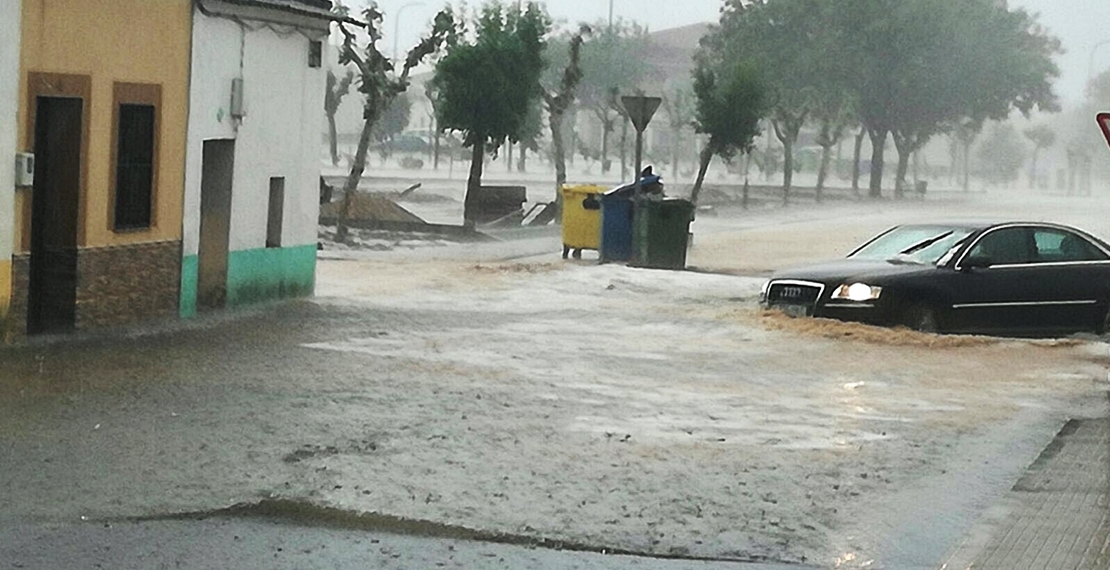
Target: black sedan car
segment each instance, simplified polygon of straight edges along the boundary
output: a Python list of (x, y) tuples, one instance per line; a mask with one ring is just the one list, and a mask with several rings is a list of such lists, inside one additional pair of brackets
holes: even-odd
[(1046, 223), (957, 223), (898, 225), (862, 245), (844, 259), (779, 271), (764, 285), (760, 303), (796, 316), (812, 316), (885, 325), (903, 325), (920, 331), (1031, 335), (1085, 331), (1106, 332), (1110, 317), (1110, 245), (1074, 227)]

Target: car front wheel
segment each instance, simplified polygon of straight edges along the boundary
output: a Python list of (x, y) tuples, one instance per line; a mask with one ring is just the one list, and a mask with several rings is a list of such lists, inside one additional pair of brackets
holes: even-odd
[(937, 333), (941, 330), (939, 318), (938, 314), (935, 308), (928, 304), (924, 303), (916, 303), (909, 306), (902, 314), (901, 324), (913, 330), (928, 333)]

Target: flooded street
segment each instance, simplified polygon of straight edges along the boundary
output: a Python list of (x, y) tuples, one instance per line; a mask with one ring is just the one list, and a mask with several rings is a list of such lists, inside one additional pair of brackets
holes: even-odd
[[(774, 251), (794, 249), (805, 235), (837, 235), (806, 251), (816, 258), (898, 217), (922, 216), (920, 204), (901, 208), (870, 205), (798, 232), (762, 230), (752, 217), (712, 218), (697, 237), (691, 264), (733, 274), (669, 272), (558, 261), (558, 251), (510, 262), (408, 259), (387, 253), (318, 262), (316, 299), (200, 318), (186, 323), (34, 341), (0, 352), (0, 525), (117, 520), (208, 512), (271, 499), (438, 524), (537, 543), (548, 541), (649, 555), (743, 561), (773, 560), (825, 567), (937, 568), (1070, 419), (1105, 417), (1109, 348), (1093, 339), (1021, 340), (939, 336), (766, 314), (755, 307), (763, 265), (775, 266)], [(747, 244), (749, 255), (729, 254), (728, 242)]]

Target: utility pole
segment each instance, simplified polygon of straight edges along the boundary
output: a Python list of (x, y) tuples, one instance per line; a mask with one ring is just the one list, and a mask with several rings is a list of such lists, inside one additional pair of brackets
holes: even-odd
[(400, 7), (395, 16), (395, 21), (393, 39), (393, 44), (392, 57), (395, 61), (399, 61), (402, 59), (399, 55), (398, 50), (399, 23), (404, 10), (411, 7), (423, 6), (424, 2), (410, 2)]

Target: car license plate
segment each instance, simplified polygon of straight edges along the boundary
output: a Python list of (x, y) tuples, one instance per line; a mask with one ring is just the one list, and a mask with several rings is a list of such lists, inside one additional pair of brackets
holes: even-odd
[(806, 305), (790, 304), (782, 304), (774, 306), (791, 317), (804, 317), (808, 316), (808, 308)]

